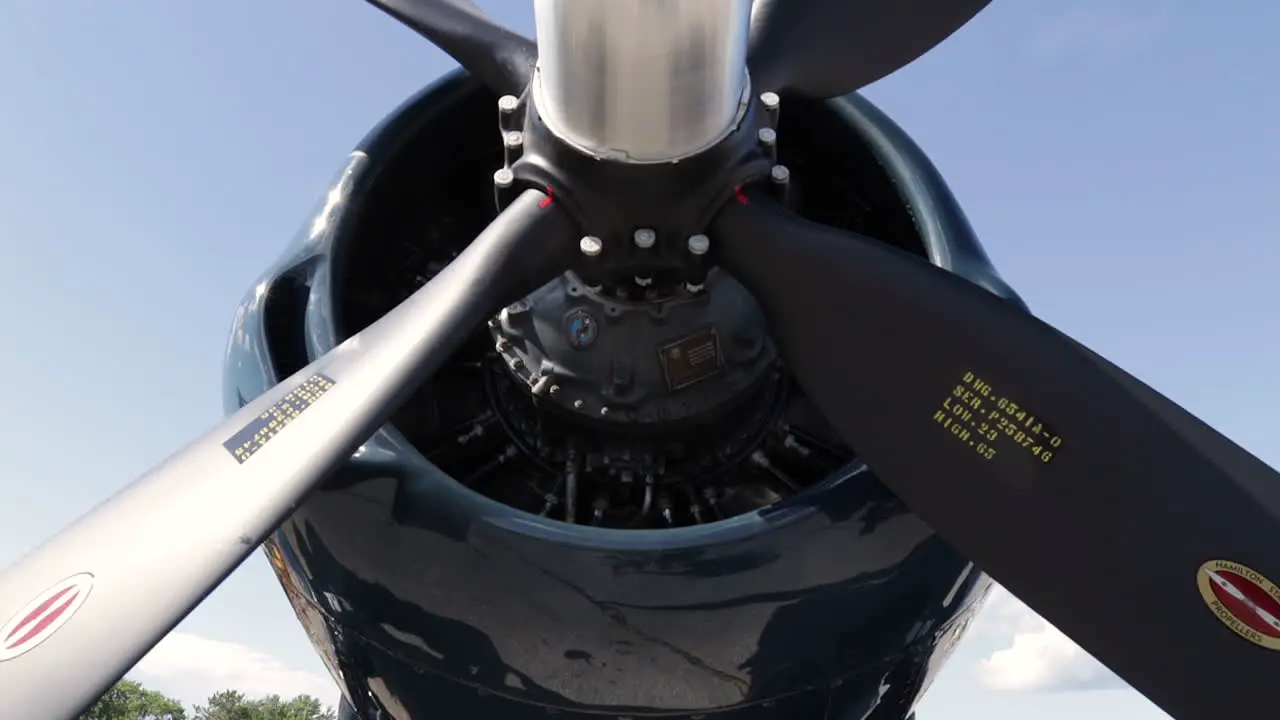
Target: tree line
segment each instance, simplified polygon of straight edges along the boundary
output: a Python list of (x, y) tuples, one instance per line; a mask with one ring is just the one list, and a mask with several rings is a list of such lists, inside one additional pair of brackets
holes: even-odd
[(330, 707), (322, 705), (320, 700), (308, 695), (300, 695), (287, 700), (275, 695), (251, 699), (236, 690), (224, 690), (213, 695), (202, 705), (196, 705), (189, 713), (180, 701), (148, 688), (135, 681), (125, 679), (116, 684), (83, 715), (79, 720), (336, 720), (336, 712)]

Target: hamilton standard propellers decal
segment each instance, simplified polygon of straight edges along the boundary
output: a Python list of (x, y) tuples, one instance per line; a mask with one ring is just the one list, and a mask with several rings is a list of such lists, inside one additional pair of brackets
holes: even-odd
[(93, 586), (94, 576), (89, 573), (80, 573), (66, 578), (52, 585), (31, 600), (8, 620), (0, 629), (0, 662), (15, 659), (41, 645), (71, 620), (88, 599)]
[(1202, 565), (1197, 574), (1197, 585), (1204, 601), (1223, 624), (1242, 638), (1260, 647), (1280, 652), (1280, 587), (1260, 573), (1242, 564), (1225, 560), (1213, 560)]

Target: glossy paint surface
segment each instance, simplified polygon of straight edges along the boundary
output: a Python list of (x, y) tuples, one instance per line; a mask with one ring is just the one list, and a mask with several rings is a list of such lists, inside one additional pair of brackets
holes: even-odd
[[(855, 462), (824, 482), (767, 509), (717, 523), (663, 531), (614, 531), (559, 523), (508, 508), (467, 489), (433, 467), (392, 427), (384, 427), (278, 531), (265, 548), (304, 627), (355, 709), (369, 718), (535, 718), (554, 707), (561, 717), (639, 716), (820, 719), (906, 718), (975, 614), (991, 583)], [(376, 180), (379, 163), (477, 88), (465, 76), (451, 75), (404, 104), (365, 139), (291, 246), (240, 305), (227, 352), (224, 405), (231, 412), (277, 383), (279, 360), (268, 350), (265, 303), (273, 288), (296, 277), (309, 287), (309, 300), (288, 321), (314, 358), (339, 342), (333, 264), (340, 263), (354, 213)], [(949, 190), (919, 148), (871, 103), (856, 95), (828, 103), (849, 139), (869, 146), (912, 209), (929, 259), (1016, 303), (1022, 303), (992, 268)]]

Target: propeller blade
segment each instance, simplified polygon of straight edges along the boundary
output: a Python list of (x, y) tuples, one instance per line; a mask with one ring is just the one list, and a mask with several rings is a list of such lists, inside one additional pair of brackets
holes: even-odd
[(950, 36), (989, 4), (991, 0), (756, 0), (752, 12), (749, 64), (753, 85), (760, 91), (790, 92), (818, 98), (838, 97), (868, 85), (904, 67)]
[(384, 422), (421, 382), (450, 357), (474, 330), (506, 304), (564, 272), (576, 234), (568, 217), (540, 192), (528, 189), (435, 278), (383, 318), (248, 405), (85, 516), (0, 575), (0, 713), (6, 717), (51, 720), (76, 717), (134, 665), (222, 581), (294, 510), (314, 488)]
[(462, 67), (499, 95), (507, 94), (520, 95), (529, 83), (537, 56), (536, 46), (533, 41), (495, 23), (477, 6), (469, 0), (366, 0), (373, 5), (423, 36), (458, 61)]
[(955, 547), (1159, 706), (1178, 720), (1210, 720), (1254, 714), (1273, 704), (1280, 657), (1280, 573), (1280, 474), (1152, 389), (1050, 326), (972, 283), (877, 241), (803, 220), (769, 199), (754, 197), (725, 206), (711, 227), (718, 262), (752, 290), (766, 314), (773, 336), (801, 386), (847, 442), (860, 452), (888, 486)]

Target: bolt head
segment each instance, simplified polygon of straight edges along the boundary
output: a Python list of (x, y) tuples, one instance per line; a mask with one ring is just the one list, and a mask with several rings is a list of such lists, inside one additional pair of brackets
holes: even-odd
[(656, 232), (652, 229), (646, 228), (642, 228), (635, 231), (633, 238), (635, 244), (638, 248), (645, 249), (652, 248), (656, 241)]

